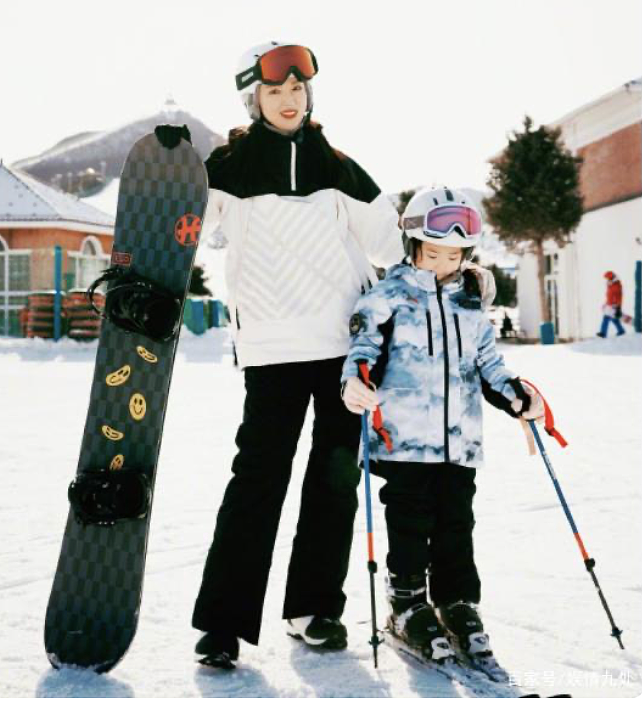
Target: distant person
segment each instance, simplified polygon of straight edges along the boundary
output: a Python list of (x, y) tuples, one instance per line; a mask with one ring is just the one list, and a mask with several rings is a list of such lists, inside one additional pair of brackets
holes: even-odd
[(607, 271), (603, 276), (607, 280), (606, 301), (602, 308), (603, 312), (603, 317), (600, 331), (596, 335), (601, 338), (606, 338), (608, 331), (609, 324), (612, 322), (615, 326), (618, 336), (625, 334), (625, 330), (621, 323), (622, 313), (622, 304), (623, 294), (621, 281), (613, 271)]
[(506, 338), (510, 336), (514, 336), (514, 329), (512, 321), (506, 312), (504, 312), (504, 316), (501, 327), (500, 332), (501, 338)]

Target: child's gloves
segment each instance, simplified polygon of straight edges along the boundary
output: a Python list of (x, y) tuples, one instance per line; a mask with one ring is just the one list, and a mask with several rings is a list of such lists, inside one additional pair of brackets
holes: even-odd
[(162, 124), (155, 127), (155, 134), (158, 140), (164, 148), (172, 149), (179, 145), (182, 137), (191, 144), (191, 134), (186, 124), (181, 126), (166, 124)]
[(375, 392), (367, 387), (359, 378), (351, 377), (344, 383), (342, 391), (342, 398), (349, 411), (358, 414), (363, 414), (366, 409), (371, 412), (375, 411), (378, 405), (377, 397)]
[(544, 416), (544, 405), (541, 396), (529, 386), (522, 383), (517, 378), (509, 381), (517, 396), (517, 398), (511, 402), (511, 408), (517, 417), (527, 420), (541, 420)]

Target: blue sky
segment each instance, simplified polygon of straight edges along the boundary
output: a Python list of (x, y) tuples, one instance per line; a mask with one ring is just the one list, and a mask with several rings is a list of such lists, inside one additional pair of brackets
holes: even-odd
[(635, 0), (438, 0), (379, 2), (345, 1), (303, 2), (275, 0), (271, 2), (183, 0), (179, 2), (140, 0), (101, 2), (15, 0), (4, 4), (0, 56), (3, 77), (0, 104), (0, 156), (10, 163), (42, 151), (68, 135), (82, 131), (110, 129), (159, 109), (168, 95), (220, 133), (248, 120), (236, 93), (233, 79), (238, 56), (251, 45), (273, 38), (306, 44), (315, 51), (321, 68), (315, 80), (315, 117), (323, 123), (330, 141), (362, 164), (386, 192), (439, 181), (455, 186), (484, 187), (489, 158), (503, 147), (507, 136), (529, 113), (538, 124), (551, 121), (642, 74), (642, 3)]

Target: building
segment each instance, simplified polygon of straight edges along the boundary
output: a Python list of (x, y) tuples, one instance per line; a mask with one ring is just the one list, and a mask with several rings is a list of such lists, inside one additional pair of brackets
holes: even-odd
[[(581, 190), (584, 200), (584, 212), (580, 225), (572, 236), (571, 243), (561, 248), (551, 241), (545, 245), (547, 298), (557, 337), (571, 340), (594, 336), (599, 327), (605, 295), (604, 271), (613, 270), (622, 280), (624, 292), (624, 312), (633, 315), (635, 295), (640, 293), (635, 284), (636, 262), (642, 259), (642, 79), (626, 84), (548, 125), (560, 128), (566, 145), (573, 153), (584, 158), (580, 175)], [(540, 316), (536, 256), (529, 254), (520, 257), (518, 276), (518, 293), (521, 327), (528, 337), (539, 337)]]
[(20, 312), (26, 305), (28, 295), (33, 292), (54, 290), (55, 281), (54, 261), (56, 245), (62, 248), (63, 290), (88, 286), (108, 264), (111, 253), (114, 225), (114, 218), (72, 196), (48, 186), (19, 170), (7, 166), (0, 161), (0, 335), (20, 335)]

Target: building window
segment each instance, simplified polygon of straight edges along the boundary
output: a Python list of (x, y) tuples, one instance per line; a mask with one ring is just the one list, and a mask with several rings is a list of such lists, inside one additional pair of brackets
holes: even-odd
[(8, 274), (7, 265), (8, 264), (7, 247), (4, 240), (0, 235), (0, 296), (4, 293), (6, 286), (8, 278)]
[(75, 287), (86, 289), (101, 273), (108, 265), (109, 257), (103, 254), (101, 243), (97, 238), (90, 236), (85, 239), (81, 246), (80, 253), (75, 255)]
[(0, 335), (9, 335), (16, 336), (21, 335), (19, 316), (20, 310), (26, 306), (27, 300), (27, 295), (30, 290), (30, 253), (24, 250), (18, 251), (10, 250), (5, 240), (0, 236)]
[(8, 255), (9, 261), (9, 288), (12, 292), (25, 291), (30, 291), (30, 256), (26, 253), (12, 253)]

